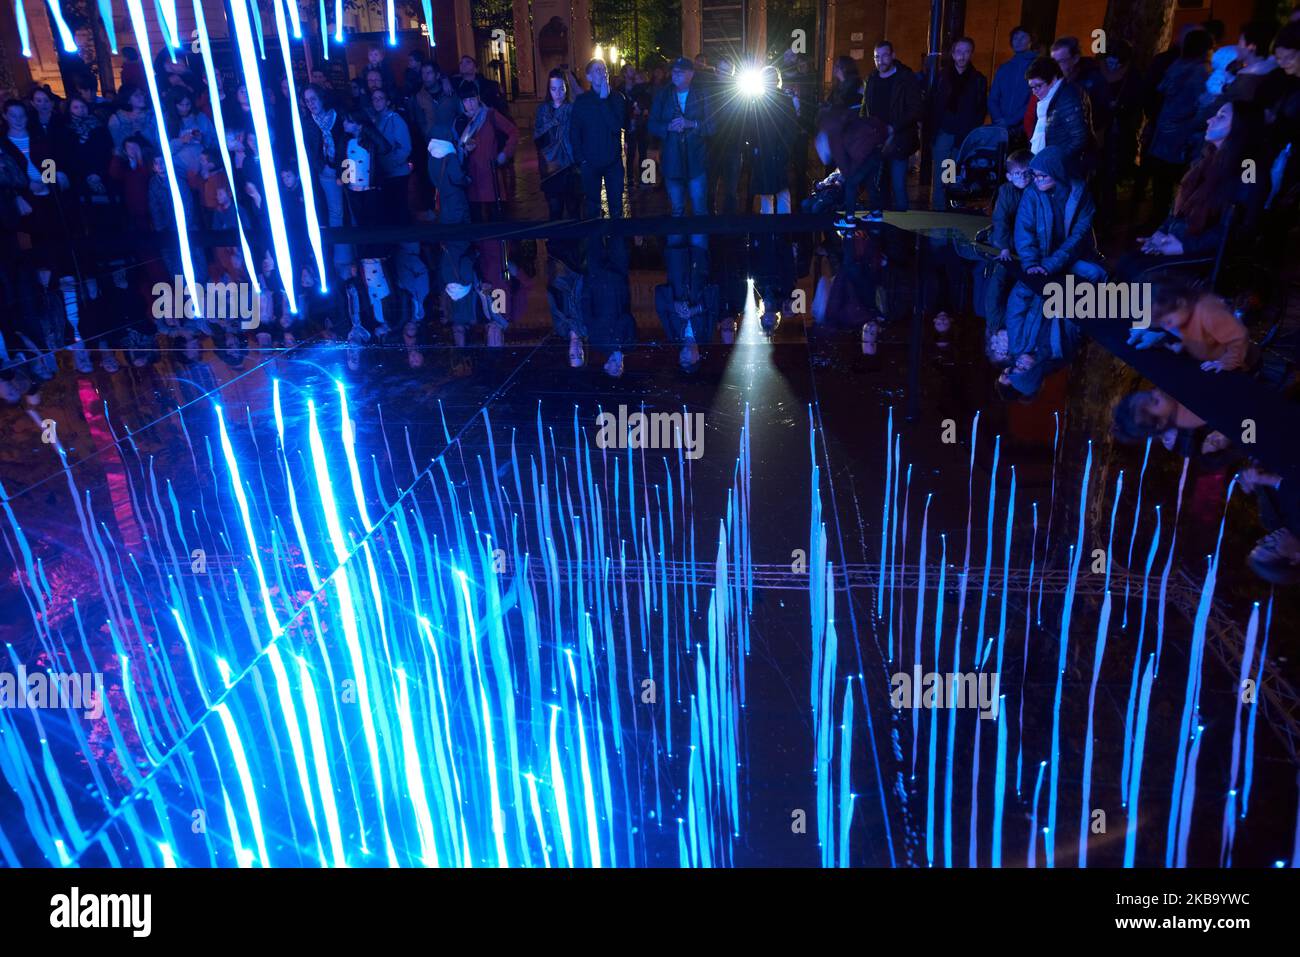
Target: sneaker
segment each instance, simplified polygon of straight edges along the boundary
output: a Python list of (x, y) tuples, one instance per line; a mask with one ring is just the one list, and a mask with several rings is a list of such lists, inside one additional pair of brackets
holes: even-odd
[(119, 371), (120, 367), (113, 350), (107, 349), (104, 354), (101, 361), (101, 365), (104, 371), (111, 374)]
[(860, 222), (852, 215), (845, 215), (837, 218), (833, 224), (835, 229), (840, 230), (849, 230), (856, 229)]
[(879, 210), (869, 210), (865, 217), (865, 222), (872, 223), (879, 223), (884, 221), (883, 211)]
[(1300, 540), (1286, 528), (1280, 528), (1267, 535), (1259, 541), (1249, 555), (1248, 560), (1254, 571), (1264, 580), (1277, 584), (1289, 584), (1300, 580)]

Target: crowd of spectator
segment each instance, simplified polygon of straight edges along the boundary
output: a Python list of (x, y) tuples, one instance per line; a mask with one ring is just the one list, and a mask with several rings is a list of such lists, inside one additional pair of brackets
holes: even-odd
[[(860, 317), (864, 349), (872, 351), (880, 333), (884, 257), (872, 257), (857, 210), (865, 195), (866, 224), (927, 197), (932, 211), (982, 211), (992, 216), (987, 262), (944, 283), (933, 325), (942, 333), (967, 309), (983, 318), (998, 391), (1010, 400), (1032, 398), (1050, 373), (1074, 361), (1083, 335), (1075, 322), (1044, 307), (1050, 285), (1063, 281), (1153, 283), (1151, 325), (1134, 331), (1134, 346), (1181, 349), (1208, 373), (1251, 369), (1259, 355), (1240, 313), (1219, 295), (1220, 268), (1233, 255), (1276, 262), (1294, 224), (1300, 183), (1294, 152), (1300, 124), (1300, 17), (1286, 24), (1250, 22), (1231, 38), (1217, 21), (1185, 28), (1145, 66), (1119, 38), (1091, 57), (1068, 35), (1043, 44), (1020, 25), (1009, 32), (1010, 56), (988, 80), (976, 66), (975, 42), (963, 36), (915, 70), (900, 60), (887, 39), (875, 44), (867, 77), (852, 57), (837, 57), (825, 89), (807, 57), (791, 52), (764, 68), (684, 56), (646, 70), (598, 60), (555, 68), (529, 117), (467, 55), (451, 75), (418, 50), (400, 58), (376, 45), (344, 88), (317, 69), (298, 83), (268, 68), (253, 92), (196, 54), (160, 52), (153, 62), (160, 115), (139, 53), (127, 49), (112, 99), (89, 69), (65, 75), (65, 97), (41, 86), (5, 103), (0, 134), (0, 398), (33, 402), (65, 352), (78, 372), (148, 365), (164, 346), (191, 362), (208, 339), (222, 362), (242, 365), (250, 347), (290, 346), (308, 330), (346, 341), (351, 366), (367, 341), (401, 340), (416, 367), (422, 324), (442, 322), (458, 350), (473, 341), (499, 348), (521, 308), (520, 280), (538, 261), (510, 238), (464, 239), (453, 228), (423, 242), (413, 222), (452, 227), (518, 218), (518, 153), (536, 157), (539, 191), (549, 220), (621, 219), (639, 193), (661, 190), (670, 217), (836, 211), (838, 232), (792, 242), (753, 233), (741, 240), (766, 330), (789, 310), (796, 284), (816, 270), (812, 246), (835, 262), (835, 288), (814, 313)], [(544, 280), (554, 327), (576, 368), (597, 352), (608, 375), (619, 376), (636, 334), (630, 297), (628, 240), (612, 233), (548, 241)], [(666, 279), (655, 289), (655, 311), (687, 371), (716, 334), (728, 342), (749, 291), (728, 266), (735, 240), (687, 230), (662, 244)], [(1115, 428), (1125, 438), (1172, 435), (1197, 417), (1145, 392), (1122, 403)], [(175, 307), (180, 277), (193, 274), (199, 284), (255, 289), (250, 310), (234, 315)], [(1260, 565), (1300, 572), (1300, 524), (1261, 543)], [(314, 223), (327, 237), (319, 261), (314, 254)], [(809, 182), (813, 154), (828, 175)], [(991, 158), (996, 182), (976, 182)]]

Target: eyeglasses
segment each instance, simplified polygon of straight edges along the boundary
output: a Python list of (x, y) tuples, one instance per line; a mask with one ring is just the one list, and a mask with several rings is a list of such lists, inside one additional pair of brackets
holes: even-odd
[(1033, 178), (1037, 181), (1052, 179), (1051, 174), (1040, 171), (1032, 171)]

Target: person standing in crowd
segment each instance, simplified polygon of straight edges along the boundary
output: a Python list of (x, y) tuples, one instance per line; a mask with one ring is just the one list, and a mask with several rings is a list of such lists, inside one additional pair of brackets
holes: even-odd
[(547, 199), (549, 220), (576, 219), (581, 211), (577, 172), (570, 135), (573, 100), (564, 71), (557, 68), (549, 71), (547, 99), (538, 107), (534, 125), (534, 141), (537, 148), (541, 187)]
[(893, 44), (884, 39), (874, 50), (875, 69), (867, 80), (865, 108), (868, 117), (878, 119), (885, 124), (887, 136), (881, 152), (880, 176), (890, 185), (890, 208), (901, 212), (908, 209), (907, 176), (910, 157), (919, 148), (919, 123), (922, 118), (924, 107), (921, 84), (915, 73), (895, 58)]
[(378, 174), (381, 184), (386, 225), (403, 225), (409, 222), (409, 189), (411, 144), (409, 130), (405, 120), (393, 109), (387, 92), (383, 89), (372, 91), (370, 100), (375, 126), (390, 148), (378, 155)]
[(1030, 150), (1035, 156), (1049, 145), (1059, 147), (1071, 172), (1081, 172), (1087, 168), (1087, 158), (1094, 145), (1090, 106), (1086, 94), (1077, 87), (1065, 80), (1056, 61), (1048, 57), (1039, 57), (1031, 65), (1026, 74), (1028, 88), (1035, 98), (1035, 119), (1030, 141)]
[(587, 64), (586, 75), (591, 88), (575, 99), (570, 120), (570, 139), (573, 155), (579, 166), (584, 196), (584, 217), (591, 219), (600, 217), (602, 183), (606, 193), (610, 218), (621, 218), (623, 213), (623, 159), (621, 134), (627, 111), (622, 95), (610, 88), (607, 66), (603, 60), (593, 59)]
[(460, 129), (458, 141), (471, 182), (468, 194), (474, 222), (493, 221), (501, 218), (504, 204), (508, 201), (497, 173), (513, 158), (518, 142), (518, 131), (514, 124), (480, 97), (478, 85), (462, 82), (458, 91), (461, 101), (462, 115), (455, 121)]
[[(518, 130), (509, 119), (480, 99), (477, 84), (463, 81), (459, 89), (464, 115), (455, 122), (460, 131), (458, 142), (471, 181), (468, 192), (472, 220), (477, 222), (502, 220), (510, 197), (500, 174), (514, 156), (518, 141)], [(479, 275), (493, 296), (487, 328), (487, 340), (490, 347), (504, 344), (504, 332), (514, 309), (513, 284), (508, 260), (506, 239), (477, 242)]]
[(147, 79), (139, 52), (136, 48), (128, 46), (122, 46), (121, 51), (123, 62), (119, 86), (123, 88), (130, 87), (144, 89), (147, 85)]
[(56, 98), (48, 87), (35, 87), (29, 98), (33, 116), (32, 130), (50, 141), (54, 146), (57, 155), (62, 153), (66, 131), (66, 117), (59, 111)]
[(848, 56), (838, 56), (835, 61), (832, 71), (832, 83), (828, 106), (834, 108), (843, 108), (855, 112), (862, 112), (865, 87), (855, 60)]
[(637, 71), (631, 88), (626, 94), (629, 106), (629, 127), (625, 134), (628, 188), (633, 189), (653, 185), (642, 180), (642, 167), (648, 157), (650, 137), (648, 125), (654, 93), (645, 71)]
[(1108, 126), (1109, 118), (1106, 113), (1107, 100), (1105, 80), (1095, 59), (1082, 55), (1078, 39), (1072, 36), (1063, 36), (1053, 42), (1050, 52), (1051, 57), (1056, 61), (1066, 82), (1074, 85), (1087, 95), (1093, 130), (1099, 138)]
[[(384, 204), (380, 158), (392, 148), (363, 109), (354, 109), (343, 120), (345, 135), (343, 178), (352, 221), (356, 226), (367, 229), (384, 225)], [(357, 250), (360, 261), (359, 278), (364, 283), (372, 309), (377, 333), (382, 336), (387, 332), (382, 303), (390, 292), (381, 262), (382, 246), (362, 243)], [(362, 323), (359, 303), (354, 287), (348, 291), (351, 324), (350, 341), (366, 341), (370, 337)]]
[(1275, 57), (1268, 54), (1277, 32), (1276, 25), (1269, 21), (1254, 21), (1243, 26), (1236, 47), (1240, 66), (1234, 78), (1222, 88), (1222, 97), (1236, 102), (1252, 101), (1270, 109), (1284, 94), (1288, 85), (1285, 72), (1281, 70)]
[(1191, 160), (1200, 147), (1209, 105), (1206, 83), (1209, 72), (1210, 35), (1203, 30), (1195, 30), (1185, 37), (1180, 58), (1169, 68), (1159, 88), (1163, 99), (1149, 153), (1143, 157), (1144, 166), (1149, 164), (1152, 181), (1152, 217), (1163, 217), (1169, 209), (1177, 184), (1187, 170)]
[(946, 167), (950, 162), (954, 165), (961, 145), (967, 135), (983, 123), (987, 102), (987, 80), (971, 63), (975, 44), (969, 37), (961, 37), (954, 42), (937, 75), (935, 87), (930, 91), (928, 109), (928, 125), (931, 132), (932, 192), (932, 210), (947, 209), (945, 176), (951, 176), (952, 170)]
[[(319, 189), (319, 201), (323, 206), (322, 222), (328, 227), (337, 228), (345, 223), (344, 188), (341, 182), (342, 163), (346, 156), (347, 137), (342, 120), (334, 106), (332, 94), (325, 88), (313, 83), (305, 88), (302, 95), (306, 116), (303, 121), (303, 140), (310, 170)], [(351, 254), (345, 244), (334, 246), (333, 256), (336, 267), (350, 262)]]
[[(672, 217), (684, 216), (688, 194), (694, 215), (701, 216), (707, 213), (707, 139), (713, 132), (712, 108), (707, 96), (696, 92), (692, 87), (695, 71), (692, 62), (682, 56), (671, 65), (671, 85), (661, 92), (653, 105), (650, 123), (651, 132), (663, 140), (662, 169), (669, 195)], [(692, 236), (692, 242), (698, 246), (706, 246), (704, 234)]]
[(175, 163), (178, 177), (184, 177), (198, 169), (200, 151), (217, 146), (215, 127), (211, 120), (204, 114), (195, 110), (192, 95), (181, 89), (170, 98), (170, 110), (165, 114), (168, 127), (168, 143)]
[(124, 156), (124, 144), (129, 137), (136, 134), (144, 136), (146, 141), (156, 146), (160, 142), (153, 111), (149, 108), (147, 94), (140, 88), (122, 88), (119, 103), (108, 122), (108, 129), (113, 139), (115, 151)]
[(750, 159), (750, 194), (757, 199), (760, 214), (789, 213), (791, 209), (790, 178), (789, 174), (793, 146), (798, 136), (797, 100), (781, 94), (781, 75), (775, 67), (769, 66), (762, 70), (763, 94), (751, 100), (746, 131), (747, 149)]
[(1132, 47), (1124, 39), (1118, 39), (1111, 44), (1101, 62), (1102, 75), (1106, 84), (1104, 115), (1109, 123), (1105, 129), (1095, 129), (1101, 142), (1099, 174), (1097, 181), (1099, 219), (1109, 228), (1114, 223), (1117, 205), (1117, 187), (1119, 182), (1130, 177), (1136, 161), (1137, 139), (1142, 116), (1142, 92), (1139, 74), (1131, 68)]
[[(413, 154), (420, 154), (428, 145), (436, 128), (449, 128), (459, 111), (460, 104), (448, 78), (442, 74), (436, 63), (420, 62), (417, 87), (408, 100), (409, 117), (418, 148), (413, 148)], [(421, 218), (428, 218), (434, 206), (434, 191), (428, 176), (427, 163), (417, 163), (415, 171), (418, 195), (415, 208), (421, 211)]]
[(477, 62), (472, 56), (467, 55), (462, 57), (459, 63), (459, 84), (472, 83), (477, 87), (479, 99), (489, 107), (504, 116), (508, 116), (508, 108), (499, 83), (485, 76), (479, 72)]
[[(726, 109), (711, 110), (712, 131), (707, 140), (706, 163), (707, 168), (706, 201), (709, 213), (720, 212), (726, 215), (735, 215), (741, 208), (739, 196), (745, 157), (746, 116), (753, 104), (736, 98), (735, 68), (730, 58), (722, 57), (716, 70), (706, 74), (707, 82), (695, 79), (694, 88), (701, 101), (707, 104), (730, 103)], [(717, 199), (719, 185), (722, 190), (722, 203), (718, 206)]]
[(419, 88), (411, 99), (412, 122), (422, 143), (427, 146), (435, 128), (449, 127), (459, 110), (460, 103), (449, 79), (443, 75), (436, 63), (424, 63), (421, 67)]
[(992, 124), (1007, 129), (1009, 134), (1009, 143), (1013, 149), (1024, 144), (1026, 139), (1023, 129), (1023, 120), (1030, 96), (1025, 75), (1029, 65), (1037, 58), (1031, 35), (1025, 27), (1018, 25), (1010, 31), (1010, 42), (1013, 52), (1011, 59), (999, 66), (995, 72), (988, 96), (988, 112)]

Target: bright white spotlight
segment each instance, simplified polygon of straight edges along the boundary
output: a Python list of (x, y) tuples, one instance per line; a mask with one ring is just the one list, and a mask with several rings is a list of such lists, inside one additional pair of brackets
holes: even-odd
[(755, 98), (763, 95), (766, 90), (766, 83), (762, 70), (752, 67), (747, 67), (740, 70), (736, 76), (736, 84), (738, 92), (745, 97)]

